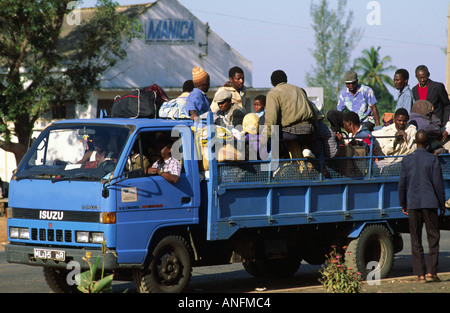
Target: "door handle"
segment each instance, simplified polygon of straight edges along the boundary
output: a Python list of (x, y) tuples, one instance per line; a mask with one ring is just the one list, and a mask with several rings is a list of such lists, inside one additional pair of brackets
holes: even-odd
[(191, 201), (191, 197), (182, 197), (181, 199), (181, 203), (184, 204), (189, 203)]

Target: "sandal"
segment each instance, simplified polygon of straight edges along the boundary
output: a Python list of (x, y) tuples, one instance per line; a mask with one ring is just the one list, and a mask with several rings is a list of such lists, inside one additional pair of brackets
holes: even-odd
[(435, 274), (426, 274), (426, 281), (429, 282), (439, 282), (441, 281), (439, 277)]
[(417, 281), (417, 282), (422, 283), (426, 283), (427, 281), (425, 277), (426, 276), (418, 276)]

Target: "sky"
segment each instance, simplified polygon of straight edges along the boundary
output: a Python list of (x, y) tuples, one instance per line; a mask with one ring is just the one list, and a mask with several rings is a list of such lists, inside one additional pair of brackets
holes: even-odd
[[(283, 69), (287, 74), (289, 83), (303, 87), (307, 87), (305, 76), (316, 65), (311, 51), (315, 48), (314, 35), (310, 13), (311, 2), (318, 4), (319, 0), (229, 0), (225, 1), (213, 0), (180, 0), (178, 1), (203, 23), (208, 22), (212, 30), (248, 60), (252, 62), (253, 76), (252, 86), (260, 88), (270, 87), (270, 75), (274, 70)], [(352, 28), (361, 28), (364, 34), (352, 53), (350, 64), (361, 55), (361, 50), (380, 47), (380, 57), (391, 56), (391, 64), (397, 68), (406, 68), (410, 74), (409, 83), (411, 87), (418, 83), (413, 72), (418, 65), (423, 64), (429, 68), (431, 79), (445, 84), (446, 74), (446, 52), (449, 0), (347, 0), (346, 9), (353, 12)], [(121, 5), (145, 3), (153, 1), (131, 0), (115, 0)], [(95, 6), (95, 0), (83, 0), (81, 7)], [(331, 7), (335, 8), (338, 0), (329, 0)], [(396, 92), (393, 88), (391, 92), (396, 100)], [(393, 77), (394, 71), (385, 73)]]

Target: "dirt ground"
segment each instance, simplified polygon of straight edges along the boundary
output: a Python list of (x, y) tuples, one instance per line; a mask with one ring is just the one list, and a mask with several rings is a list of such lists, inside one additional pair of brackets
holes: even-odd
[[(365, 282), (361, 291), (363, 293), (450, 293), (450, 273), (440, 273), (439, 276), (442, 282), (424, 283), (416, 282), (416, 277), (412, 276), (380, 280), (377, 284), (371, 285)], [(325, 291), (321, 285), (316, 285), (316, 286), (297, 288), (281, 289), (262, 291), (263, 290), (257, 292), (270, 293), (324, 293)], [(4, 251), (4, 247), (7, 243), (6, 226), (6, 217), (2, 216), (0, 218), (0, 251)]]
[[(370, 285), (366, 282), (364, 282), (361, 293), (402, 293), (406, 294), (415, 293), (450, 293), (450, 273), (441, 273), (437, 275), (441, 278), (441, 282), (420, 283), (416, 281), (416, 277), (414, 276), (403, 277), (392, 279), (388, 278), (380, 281), (373, 285)], [(267, 292), (298, 293), (325, 293), (324, 288), (320, 285), (301, 288), (295, 288), (283, 290), (273, 290)]]
[(2, 249), (7, 242), (6, 224), (6, 218), (3, 216), (1, 216), (0, 219), (0, 250)]

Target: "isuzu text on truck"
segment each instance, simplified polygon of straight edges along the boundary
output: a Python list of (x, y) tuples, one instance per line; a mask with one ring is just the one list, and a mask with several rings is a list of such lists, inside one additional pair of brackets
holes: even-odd
[[(209, 115), (207, 124), (208, 140), (202, 143), (197, 135), (202, 126), (188, 120), (107, 118), (88, 120), (68, 120), (53, 123), (44, 130), (30, 148), (11, 179), (7, 226), (9, 243), (6, 247), (7, 262), (41, 266), (49, 286), (56, 292), (75, 292), (76, 286), (68, 283), (68, 262), (78, 262), (83, 270), (89, 266), (82, 258), (90, 251), (93, 259), (100, 255), (102, 242), (106, 241), (105, 270), (115, 274), (115, 279), (134, 281), (139, 292), (181, 292), (188, 287), (193, 266), (242, 262), (245, 269), (254, 276), (275, 277), (294, 275), (302, 260), (312, 264), (322, 264), (331, 245), (347, 246), (352, 257), (349, 263), (365, 277), (376, 269), (380, 278), (388, 277), (396, 253), (402, 249), (401, 232), (408, 232), (407, 219), (399, 207), (397, 189), (400, 163), (396, 162), (381, 170), (377, 165), (378, 160), (369, 156), (342, 158), (244, 160), (220, 163), (215, 156), (220, 139)], [(177, 183), (170, 183), (160, 175), (149, 175), (143, 170), (144, 154), (151, 164), (157, 158), (159, 142), (166, 137), (176, 141), (171, 151), (176, 151), (182, 164), (182, 173)], [(106, 140), (108, 155), (104, 161), (83, 160), (91, 140)], [(447, 194), (450, 176), (449, 155), (440, 155)], [(198, 150), (204, 150), (208, 155), (207, 165), (198, 158)], [(133, 158), (140, 165), (136, 168), (130, 165)], [(443, 227), (448, 229), (447, 216), (443, 220)]]

